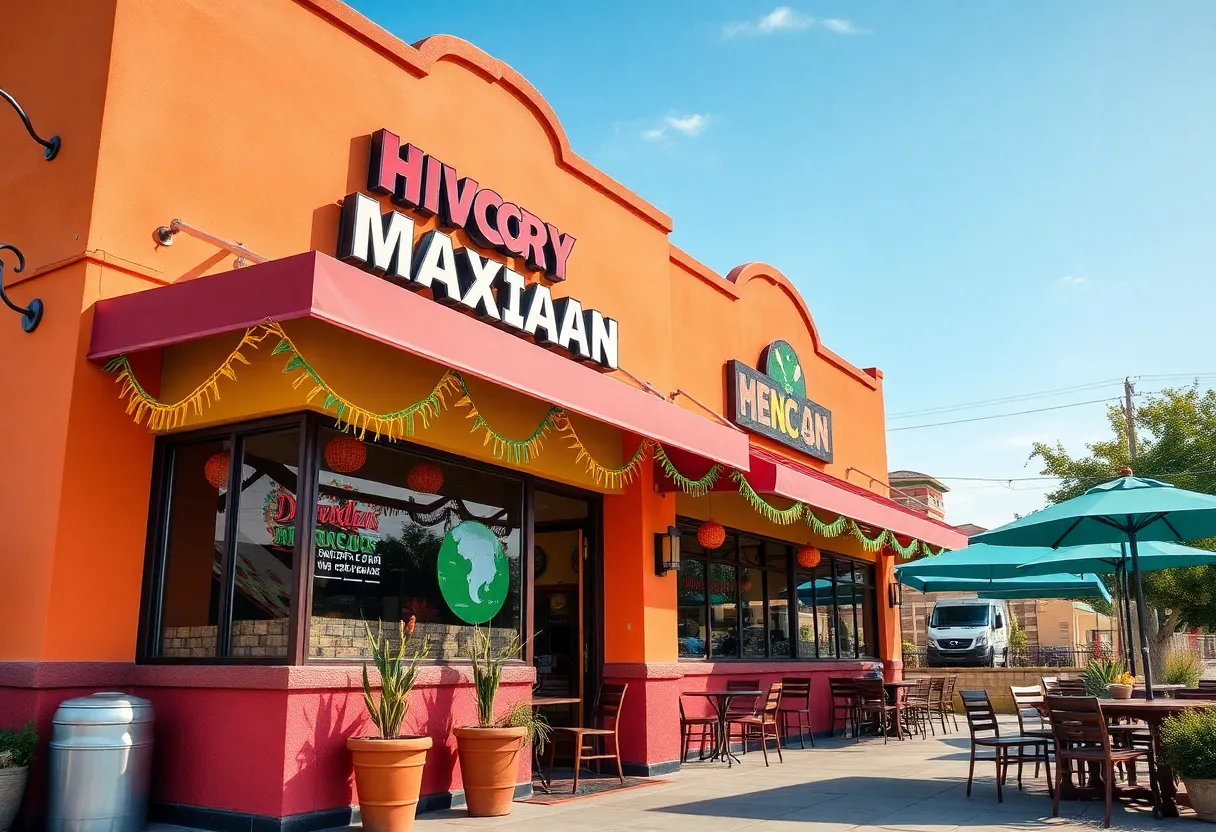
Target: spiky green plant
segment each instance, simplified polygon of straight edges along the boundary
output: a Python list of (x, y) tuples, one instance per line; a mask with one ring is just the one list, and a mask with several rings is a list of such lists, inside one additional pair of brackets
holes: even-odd
[(383, 632), (383, 622), (379, 623), (377, 632), (373, 633), (369, 624), (365, 623), (373, 661), (381, 678), (381, 692), (378, 700), (374, 697), (366, 662), (363, 667), (363, 689), (365, 705), (371, 720), (378, 730), (382, 739), (400, 738), (400, 728), (408, 712), (410, 694), (419, 674), (419, 663), (429, 650), (429, 637), (424, 636), (422, 643), (410, 656), (406, 656), (413, 637), (416, 620), (412, 615), (408, 623), (399, 622), (398, 645), (394, 648)]
[(1125, 662), (1121, 659), (1104, 659), (1096, 658), (1090, 660), (1082, 676), (1086, 691), (1090, 696), (1106, 698), (1110, 698), (1108, 685), (1115, 683), (1127, 670)]
[(496, 719), (494, 715), (496, 698), (501, 682), (503, 664), (521, 652), (525, 642), (514, 632), (501, 648), (495, 649), (489, 631), (475, 626), (473, 632), (471, 655), (471, 666), (477, 702), (478, 728), (505, 727), (525, 728), (526, 740), (536, 745), (538, 751), (544, 748), (550, 737), (551, 729), (544, 717), (534, 711), (527, 702), (516, 702), (502, 718)]

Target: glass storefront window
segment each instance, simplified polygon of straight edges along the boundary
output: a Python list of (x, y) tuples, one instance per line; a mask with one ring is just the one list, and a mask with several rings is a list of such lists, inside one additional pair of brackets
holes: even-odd
[(167, 485), (169, 500), (160, 590), (159, 633), (151, 652), (163, 658), (213, 658), (217, 657), (218, 627), (226, 522), (225, 503), (227, 499), (231, 444), (225, 440), (178, 446), (172, 453)]
[(715, 551), (705, 551), (695, 540), (698, 521), (680, 520), (683, 533), (678, 608), (680, 658), (705, 659), (707, 639), (710, 659), (831, 659), (875, 656), (877, 649), (872, 565), (825, 554), (816, 569), (790, 571), (794, 550), (790, 544), (728, 533), (726, 543)]
[[(365, 622), (384, 622), (386, 631), (395, 632), (400, 621), (416, 618), (416, 637), (429, 636), (431, 658), (446, 659), (468, 656), (474, 627), (469, 623), (499, 607), (489, 623), (492, 640), (503, 644), (522, 629), (521, 565), (523, 494), (522, 481), (449, 462), (438, 463), (394, 445), (365, 443), (366, 461), (352, 473), (335, 471), (330, 463), (323, 463), (318, 480), (313, 594), (308, 655), (314, 658), (362, 659), (368, 655)], [(411, 471), (422, 464), (442, 484), (436, 494), (413, 491), (406, 484)], [(321, 446), (345, 438), (342, 433), (322, 431)]]
[(708, 635), (706, 598), (705, 597), (706, 564), (704, 560), (686, 558), (682, 562), (678, 580), (679, 584), (677, 608), (678, 630), (678, 657), (683, 658), (706, 658), (706, 640)]
[(711, 658), (730, 658), (739, 657), (738, 584), (738, 571), (736, 567), (728, 564), (711, 562), (708, 567), (707, 591), (709, 595), (711, 637)]
[(296, 548), (294, 537), (294, 509), (288, 527), (280, 526), (284, 513), (295, 504), (300, 436), (299, 430), (293, 430), (250, 435), (242, 440), (241, 494), (238, 498), (235, 572), (233, 583), (232, 624), (229, 639), (229, 655), (235, 657), (266, 658), (286, 658), (289, 650), (291, 601)]

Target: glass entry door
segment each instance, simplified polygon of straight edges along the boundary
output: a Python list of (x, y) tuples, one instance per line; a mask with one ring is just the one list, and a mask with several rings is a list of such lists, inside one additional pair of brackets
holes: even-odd
[(581, 725), (596, 691), (595, 626), (596, 582), (592, 551), (593, 511), (585, 498), (539, 491), (535, 495), (533, 613), (534, 640), (532, 647), (533, 661), (537, 671), (537, 683), (533, 694), (535, 699), (570, 700), (544, 708), (545, 715), (553, 725)]

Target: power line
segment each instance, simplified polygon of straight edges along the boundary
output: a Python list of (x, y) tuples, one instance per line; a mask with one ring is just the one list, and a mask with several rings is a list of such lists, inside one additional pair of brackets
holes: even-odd
[[(887, 419), (897, 419), (979, 408), (1022, 401), (1096, 389), (1121, 383), (1123, 379), (1116, 378), (1033, 392), (997, 398), (904, 411), (887, 414)], [(1216, 377), (1216, 373), (1179, 373), (1132, 376), (1136, 381), (1166, 381), (1176, 379), (1196, 380)]]
[(1058, 410), (1100, 403), (1109, 403), (1118, 401), (1118, 398), (1106, 398), (1097, 400), (1092, 400), (1008, 413), (995, 414), (941, 422), (887, 428), (887, 432), (892, 432), (928, 428), (1004, 418)]
[(1123, 379), (1111, 379), (1103, 381), (1082, 384), (1036, 392), (958, 404), (938, 406), (916, 410), (888, 414), (888, 418), (902, 418), (918, 415), (929, 415), (934, 413), (979, 408), (999, 404), (1004, 404), (1020, 401), (1094, 389), (1121, 383)]

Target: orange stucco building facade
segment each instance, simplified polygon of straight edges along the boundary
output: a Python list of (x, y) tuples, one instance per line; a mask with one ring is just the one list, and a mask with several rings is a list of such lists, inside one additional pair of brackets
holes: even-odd
[[(127, 689), (152, 700), (157, 716), (156, 816), (220, 829), (233, 815), (284, 828), (336, 826), (357, 805), (343, 739), (363, 729), (358, 644), (340, 644), (339, 622), (439, 608), (427, 622), (452, 643), (425, 665), (410, 720), (437, 739), (423, 786), (430, 806), (459, 802), (460, 784), (449, 727), (473, 719), (473, 695), (459, 649), (465, 622), (397, 571), (400, 590), (352, 590), (318, 574), (342, 558), (319, 550), (315, 511), (340, 487), (359, 495), (353, 511), (376, 513), (383, 533), (363, 553), (390, 539), (386, 528), (431, 528), (418, 513), (425, 494), (494, 528), (513, 567), (508, 601), (491, 624), (533, 639), (505, 677), (504, 703), (554, 683), (571, 650), (585, 667), (567, 689), (583, 703), (555, 719), (592, 720), (598, 684), (628, 683), (621, 753), (634, 772), (653, 775), (680, 765), (679, 694), (743, 678), (814, 677), (814, 731), (828, 730), (826, 676), (864, 672), (876, 659), (899, 674), (899, 615), (887, 599), (897, 548), (962, 546), (958, 533), (894, 504), (870, 472), (886, 472), (882, 372), (857, 368), (821, 342), (809, 306), (785, 274), (757, 262), (720, 275), (669, 242), (673, 219), (583, 160), (570, 146), (557, 115), (524, 77), (474, 46), (445, 35), (406, 45), (334, 0), (193, 0), (166, 7), (132, 0), (72, 0), (57, 4), (19, 4), (8, 11), (0, 77), (41, 131), (61, 137), (61, 152), (49, 162), (11, 114), (0, 113), (0, 238), (25, 254), (24, 270), (3, 250), (5, 289), (19, 305), (39, 297), (46, 314), (30, 334), (10, 312), (0, 313), (3, 448), (8, 468), (0, 498), (27, 531), (0, 552), (10, 591), (0, 609), (0, 711), (9, 723), (34, 717), (45, 731), (58, 701), (92, 690)], [(460, 376), (433, 415), (392, 437), (356, 432), (369, 461), (338, 486), (329, 443), (345, 427), (330, 393), (376, 415), (425, 399), (452, 370)], [(285, 537), (268, 513), (264, 533), (222, 518), (261, 486), (241, 482), (264, 430), (287, 431), (301, 451), (266, 450), (278, 488), (311, 509)], [(777, 381), (738, 418), (730, 361), (764, 374), (763, 356), (778, 341), (797, 355), (799, 380), (783, 393)], [(437, 160), (415, 205), (404, 173), (389, 195), (372, 189), (378, 130), (400, 135), (401, 150), (380, 173), (406, 170), (407, 143)], [(409, 220), (415, 264), (371, 262), (391, 227), (353, 224), (357, 194)], [(472, 273), (426, 257), (433, 242), (481, 267), (520, 275), (522, 294), (512, 302), (509, 285), (471, 309)], [(194, 447), (218, 442), (223, 483), (174, 488)], [(797, 446), (804, 399), (826, 412), (816, 454)], [(446, 473), (439, 489), (401, 490), (413, 455)], [(178, 417), (149, 428), (126, 411), (132, 395), (160, 410), (188, 399)], [(259, 339), (207, 392), (194, 395), (249, 332)], [(557, 573), (551, 548), (566, 545), (577, 534), (583, 565)], [(681, 569), (657, 569), (655, 553), (680, 528)], [(708, 519), (725, 527), (730, 553), (695, 543)], [(601, 331), (602, 361), (580, 354), (579, 322)], [(136, 394), (116, 384), (113, 359), (122, 357), (140, 386)], [(302, 384), (284, 366), (296, 355), (325, 385)], [(36, 771), (24, 815), (36, 824), (44, 800)], [(266, 596), (251, 589), (258, 574), (289, 587)], [(835, 571), (802, 573), (810, 549)], [(486, 479), (502, 482), (502, 509), (484, 492)], [(363, 260), (339, 237), (361, 233)], [(157, 237), (176, 218), (187, 230)], [(421, 288), (418, 268), (440, 275)]]

